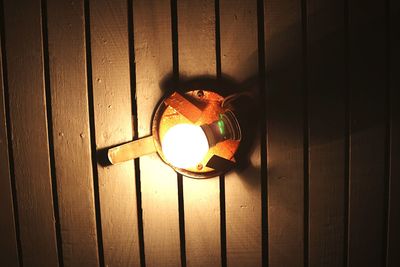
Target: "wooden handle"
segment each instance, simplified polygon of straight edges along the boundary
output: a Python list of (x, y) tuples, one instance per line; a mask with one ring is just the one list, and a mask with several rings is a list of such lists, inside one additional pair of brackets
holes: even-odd
[(112, 148), (108, 150), (108, 158), (111, 163), (114, 164), (127, 161), (133, 159), (149, 154), (156, 152), (156, 148), (155, 148), (152, 136), (148, 136), (137, 140)]

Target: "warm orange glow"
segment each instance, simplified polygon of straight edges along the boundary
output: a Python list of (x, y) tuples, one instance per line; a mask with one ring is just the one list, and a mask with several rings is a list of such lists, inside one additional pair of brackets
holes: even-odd
[(197, 166), (204, 158), (209, 150), (209, 146), (207, 138), (204, 132), (201, 127), (195, 125), (189, 124), (178, 124), (168, 129), (162, 141), (162, 150), (164, 155), (167, 161), (174, 166), (180, 168), (189, 168)]

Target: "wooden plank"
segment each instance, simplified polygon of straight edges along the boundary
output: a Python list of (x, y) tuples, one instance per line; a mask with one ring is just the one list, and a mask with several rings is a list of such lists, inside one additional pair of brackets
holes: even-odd
[[(130, 77), (127, 8), (127, 2), (122, 0), (116, 1), (100, 0), (90, 2), (91, 59), (92, 67), (94, 118), (96, 147), (100, 149), (131, 141), (133, 137)], [(100, 209), (104, 251), (104, 265), (136, 266), (140, 264), (139, 254), (135, 174), (133, 160), (120, 164), (107, 167), (97, 166), (99, 186)]]
[[(0, 262), (6, 266), (19, 266), (17, 245), (15, 224), (14, 217), (13, 195), (12, 188), (10, 171), (10, 167), (8, 145), (9, 147), (7, 132), (5, 95), (3, 75), (3, 56), (0, 52), (0, 191), (0, 209), (1, 213), (0, 218), (0, 226), (2, 238), (0, 240)], [(2, 35), (0, 39), (4, 39)]]
[[(227, 266), (261, 266), (261, 184), (260, 167), (261, 163), (259, 137), (258, 135), (255, 147), (250, 156), (251, 165), (245, 170), (228, 174), (225, 178), (226, 225)], [(245, 1), (237, 0), (233, 1), (227, 0), (222, 0), (220, 3), (220, 20), (221, 64), (221, 70), (223, 74), (233, 78), (238, 82), (242, 83), (247, 80), (257, 80), (253, 78), (258, 75), (257, 0)], [(243, 88), (243, 90), (249, 90), (255, 88)]]
[[(220, 233), (219, 178), (204, 179), (191, 179), (184, 176), (183, 183), (186, 247), (186, 257), (188, 266), (220, 266), (221, 262), (220, 243)], [(177, 11), (178, 15), (178, 44), (179, 68), (180, 78), (185, 77), (192, 78), (202, 76), (216, 76), (215, 19), (215, 8), (213, 0), (205, 0), (193, 1), (185, 0), (183, 1), (178, 1)]]
[(49, 56), (49, 61), (52, 113), (55, 166), (59, 204), (59, 210), (63, 251), (63, 261), (65, 266), (95, 266), (99, 265), (94, 200), (93, 177), (91, 159), (87, 85), (85, 47), (84, 0), (72, 2), (52, 0), (47, 5)]
[(40, 0), (32, 1), (14, 1), (8, 0), (4, 2), (5, 26), (5, 43), (7, 54), (8, 83), (13, 146), (13, 155), (15, 179), (17, 194), (20, 235), (22, 250), (23, 264), (27, 266), (58, 266), (58, 261), (53, 203), (51, 175), (49, 157), (48, 131), (45, 94), (41, 12), (41, 4)]
[(286, 266), (303, 266), (304, 236), (304, 175), (303, 171), (304, 159), (303, 145), (304, 134), (303, 123), (304, 119), (303, 94), (302, 59), (301, 0), (273, 0), (266, 1), (264, 7), (266, 47), (266, 77), (267, 99), (268, 186), (269, 258), (269, 266), (273, 267)]
[(346, 126), (346, 102), (347, 90), (345, 78), (346, 73), (345, 54), (344, 1), (327, 0), (325, 1), (307, 0), (307, 60), (309, 103), (309, 125), (310, 161), (309, 203), (309, 266), (342, 266), (344, 262), (345, 227), (347, 227), (347, 220), (345, 224), (345, 193), (346, 169), (345, 162), (347, 158), (345, 142)]
[[(151, 134), (151, 122), (153, 110), (163, 94), (159, 86), (160, 81), (172, 71), (172, 53), (170, 1), (164, 0), (140, 0), (133, 3), (136, 74), (136, 94), (138, 118), (138, 126), (139, 138)], [(163, 163), (157, 155), (153, 154), (141, 157), (140, 162), (141, 185), (145, 252), (146, 258), (146, 266), (180, 266), (180, 245), (178, 204), (177, 177), (174, 171)]]
[(389, 62), (389, 84), (390, 96), (391, 138), (390, 156), (389, 205), (388, 236), (387, 267), (393, 267), (400, 266), (400, 254), (398, 253), (400, 249), (400, 230), (398, 226), (400, 225), (400, 101), (400, 78), (398, 74), (400, 73), (400, 28), (396, 25), (400, 24), (400, 1), (390, 0), (389, 26), (388, 33), (390, 37), (389, 49), (390, 53), (388, 58)]
[(386, 226), (385, 225), (385, 184), (387, 180), (385, 166), (386, 109), (385, 105), (386, 99), (385, 92), (387, 85), (386, 65), (385, 16), (385, 3), (370, 0), (360, 2), (349, 1), (349, 72), (351, 136), (350, 144), (351, 152), (350, 158), (351, 162), (349, 208), (349, 253), (348, 258), (349, 266), (383, 266), (386, 252), (383, 247)]

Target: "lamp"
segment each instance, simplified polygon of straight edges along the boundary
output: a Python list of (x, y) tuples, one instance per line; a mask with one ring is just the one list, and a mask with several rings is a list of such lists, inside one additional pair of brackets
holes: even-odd
[(174, 92), (163, 99), (156, 108), (152, 120), (152, 135), (109, 149), (108, 154), (109, 161), (113, 164), (133, 159), (147, 154), (156, 152), (164, 162), (183, 175), (195, 178), (206, 178), (216, 176), (229, 171), (236, 164), (235, 156), (242, 138), (241, 129), (235, 109), (230, 103), (236, 96), (223, 97), (215, 92), (203, 90), (192, 90), (183, 94)]
[(166, 159), (170, 164), (179, 168), (185, 168), (196, 167), (203, 159), (206, 155), (210, 147), (207, 136), (201, 127), (191, 124), (178, 124), (171, 127), (166, 133), (162, 141), (162, 151)]

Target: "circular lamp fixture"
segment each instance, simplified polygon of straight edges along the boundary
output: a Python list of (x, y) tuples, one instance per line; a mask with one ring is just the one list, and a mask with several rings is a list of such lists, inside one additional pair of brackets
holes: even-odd
[(152, 135), (129, 143), (112, 148), (108, 152), (109, 161), (114, 164), (154, 152), (158, 154), (163, 161), (179, 173), (192, 178), (207, 178), (217, 176), (227, 172), (235, 166), (235, 155), (237, 151), (242, 137), (241, 130), (235, 111), (232, 105), (227, 104), (229, 97), (225, 98), (215, 92), (203, 90), (193, 90), (182, 94), (175, 92), (164, 98), (156, 108), (152, 122)]
[(224, 107), (224, 97), (214, 92), (202, 90), (192, 90), (183, 95), (175, 92), (168, 96), (160, 103), (155, 112), (152, 124), (152, 133), (157, 151), (162, 160), (183, 175), (196, 178), (206, 178), (219, 175), (228, 171), (234, 166), (235, 160), (234, 156), (238, 148), (241, 138), (241, 134), (240, 127), (233, 110)]

